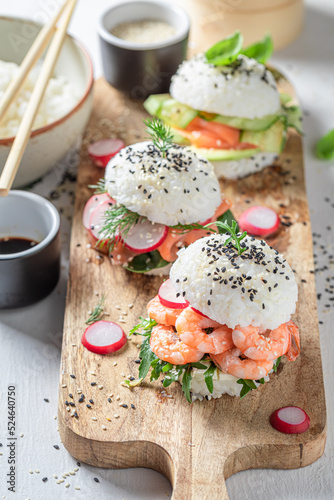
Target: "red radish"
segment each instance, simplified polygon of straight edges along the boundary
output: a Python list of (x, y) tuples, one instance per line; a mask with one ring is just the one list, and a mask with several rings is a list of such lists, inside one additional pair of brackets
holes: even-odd
[(189, 306), (189, 302), (179, 295), (179, 297), (170, 279), (168, 279), (164, 282), (163, 282), (159, 289), (158, 295), (159, 297), (160, 303), (166, 307), (174, 309), (183, 309)]
[(255, 206), (246, 210), (241, 216), (238, 222), (240, 227), (241, 231), (246, 231), (250, 234), (256, 236), (267, 236), (274, 233), (278, 229), (280, 222), (279, 218), (276, 212), (269, 207), (261, 206)]
[(94, 162), (96, 166), (100, 167), (105, 168), (112, 157), (116, 155), (121, 149), (125, 147), (124, 142), (120, 139), (103, 139), (93, 143), (88, 146), (88, 153), (91, 158)]
[(82, 344), (90, 351), (99, 354), (108, 354), (119, 350), (125, 345), (127, 338), (122, 328), (117, 324), (112, 322), (100, 320), (94, 323), (87, 328), (84, 333), (81, 340)]
[(92, 213), (98, 205), (105, 201), (109, 201), (112, 200), (107, 193), (102, 193), (104, 194), (97, 194), (92, 196), (87, 202), (84, 208), (83, 215), (83, 224), (86, 229), (90, 229), (89, 223), (90, 217)]
[(99, 240), (106, 242), (107, 238), (104, 241), (104, 234), (99, 234), (104, 224), (106, 211), (113, 205), (116, 203), (113, 199), (109, 198), (109, 200), (104, 201), (97, 206), (92, 212), (89, 221), (89, 231), (92, 236), (96, 241)]
[(156, 223), (153, 223), (146, 219), (140, 219), (139, 222), (130, 229), (124, 238), (125, 247), (137, 253), (144, 253), (152, 251), (160, 246), (167, 237), (168, 227), (164, 225)]
[(310, 419), (304, 410), (298, 407), (292, 406), (288, 406), (279, 409), (273, 412), (270, 417), (270, 422), (273, 427), (277, 430), (283, 433), (291, 434), (295, 434), (302, 433), (308, 430), (310, 423)]
[(195, 312), (201, 316), (206, 318), (211, 319), (206, 315), (202, 313), (202, 312), (195, 308), (191, 306), (191, 307), (193, 310)]

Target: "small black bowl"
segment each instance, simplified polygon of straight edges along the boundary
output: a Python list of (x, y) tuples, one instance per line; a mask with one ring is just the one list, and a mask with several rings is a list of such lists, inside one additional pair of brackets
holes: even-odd
[[(184, 10), (179, 7), (165, 2), (152, 0), (123, 2), (115, 5), (101, 15), (98, 26), (104, 74), (107, 81), (114, 87), (136, 100), (144, 100), (151, 94), (164, 93), (168, 92), (171, 78), (176, 71), (179, 65), (186, 58), (190, 25), (189, 17)], [(165, 21), (176, 29), (176, 33), (164, 41), (141, 44), (127, 41), (112, 35), (110, 31), (121, 23), (143, 20)]]
[(19, 238), (37, 241), (35, 245), (25, 250), (12, 253), (0, 254), (0, 309), (16, 308), (30, 305), (40, 300), (49, 294), (57, 284), (60, 273), (60, 218), (57, 210), (50, 202), (38, 195), (29, 192), (12, 190), (6, 198), (0, 198), (0, 239), (9, 238)]

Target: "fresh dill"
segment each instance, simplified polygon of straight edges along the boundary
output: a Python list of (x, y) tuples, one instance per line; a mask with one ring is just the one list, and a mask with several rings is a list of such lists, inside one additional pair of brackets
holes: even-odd
[(247, 246), (241, 246), (241, 241), (246, 237), (247, 233), (246, 231), (241, 234), (237, 233), (238, 229), (238, 225), (236, 221), (232, 219), (231, 226), (226, 222), (217, 221), (212, 223), (207, 224), (205, 227), (206, 228), (214, 224), (219, 228), (221, 228), (231, 235), (225, 242), (225, 245), (227, 245), (231, 242), (234, 247), (238, 250), (238, 254), (240, 255), (247, 250)]
[(143, 121), (145, 125), (146, 125), (150, 140), (152, 140), (153, 144), (161, 151), (165, 158), (167, 152), (173, 145), (173, 135), (170, 127), (165, 125), (160, 119), (154, 118), (149, 118)]
[(96, 185), (88, 185), (89, 188), (94, 189), (94, 194), (101, 194), (106, 193), (105, 179), (104, 178), (100, 178)]
[(85, 323), (85, 324), (90, 325), (98, 321), (103, 317), (104, 313), (104, 309), (103, 305), (104, 303), (105, 297), (103, 294), (99, 302), (95, 307), (91, 313), (88, 319)]
[(99, 233), (100, 237), (99, 241), (97, 242), (97, 246), (107, 239), (108, 241), (109, 250), (113, 249), (116, 242), (124, 240), (130, 229), (138, 223), (140, 219), (144, 219), (140, 215), (127, 209), (124, 205), (113, 205), (104, 213), (104, 223)]
[(171, 227), (172, 231), (176, 231), (182, 233), (180, 234), (184, 234), (193, 230), (206, 230), (211, 232), (215, 232), (215, 230), (211, 228), (207, 228), (207, 227), (202, 225), (198, 223), (194, 223), (192, 224), (186, 224), (188, 225), (179, 224), (172, 226)]

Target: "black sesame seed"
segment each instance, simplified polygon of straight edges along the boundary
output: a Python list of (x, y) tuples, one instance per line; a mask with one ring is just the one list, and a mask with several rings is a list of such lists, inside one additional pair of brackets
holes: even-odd
[(93, 399), (89, 399), (89, 401), (91, 404), (95, 404), (94, 403)]
[(53, 447), (57, 450), (59, 450), (61, 448), (57, 445), (53, 445)]
[(91, 405), (90, 404), (86, 404), (87, 409), (88, 408), (91, 408)]
[(108, 401), (110, 404), (112, 400), (109, 396)]
[(128, 406), (129, 405), (125, 404), (120, 405), (124, 408), (128, 408)]
[(70, 377), (74, 379), (76, 378), (74, 374), (71, 374)]
[(69, 397), (73, 399), (73, 396), (70, 392)]
[(44, 401), (47, 403), (49, 403), (49, 399), (45, 398), (44, 397)]
[(97, 483), (99, 483), (100, 482), (98, 478), (96, 477), (94, 477), (94, 481)]
[(136, 409), (134, 404), (131, 404), (131, 408), (134, 409)]
[(48, 478), (46, 477), (45, 476), (42, 480), (44, 483), (48, 481)]
[(96, 384), (96, 382), (91, 382), (91, 386), (95, 386)]

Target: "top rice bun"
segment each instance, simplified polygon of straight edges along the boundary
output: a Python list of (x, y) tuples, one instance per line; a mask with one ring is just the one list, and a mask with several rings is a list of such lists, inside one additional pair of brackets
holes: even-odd
[(192, 59), (184, 61), (179, 67), (176, 73), (172, 78), (170, 93), (174, 99), (197, 110), (229, 116), (253, 119), (277, 113), (280, 107), (280, 100), (279, 95), (274, 77), (266, 67), (255, 60), (242, 55), (238, 56), (237, 61), (231, 65), (223, 66), (215, 66), (206, 62), (205, 54), (199, 54)]
[(294, 275), (290, 267), (281, 254), (269, 246), (263, 241), (247, 236), (243, 241), (249, 249), (240, 256), (230, 242), (226, 247), (224, 244), (228, 236), (220, 234), (215, 234), (198, 240), (187, 248), (179, 251), (178, 258), (171, 268), (170, 277), (177, 291), (181, 293), (189, 302), (192, 306), (213, 320), (232, 328), (238, 325), (242, 327), (250, 325), (257, 326), (263, 329), (274, 329), (290, 320), (291, 315), (295, 312), (298, 290)]
[(178, 224), (188, 224), (205, 221), (213, 216), (216, 209), (221, 203), (220, 187), (212, 165), (204, 158), (197, 155), (189, 149), (174, 145), (169, 149), (165, 158), (160, 150), (151, 142), (146, 141), (135, 144), (122, 149), (107, 165), (105, 177), (107, 190), (110, 196), (116, 199), (117, 203), (122, 204), (130, 210), (148, 218), (151, 222), (160, 223), (170, 226)]

